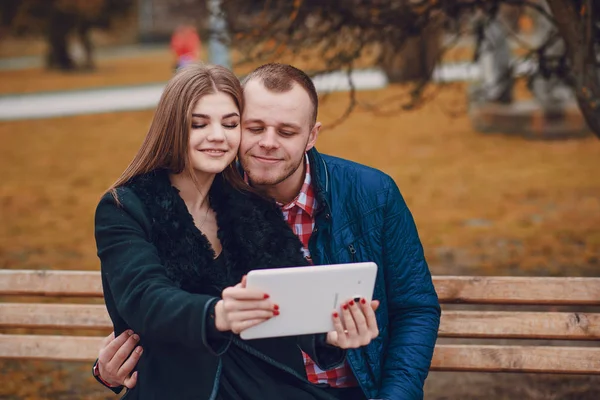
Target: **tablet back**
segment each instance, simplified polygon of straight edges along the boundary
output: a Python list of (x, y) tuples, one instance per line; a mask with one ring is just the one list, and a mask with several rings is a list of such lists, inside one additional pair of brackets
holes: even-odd
[(276, 316), (265, 322), (245, 330), (240, 335), (242, 339), (251, 339), (297, 335), (328, 332), (333, 330), (332, 313), (340, 310), (343, 303), (355, 298), (364, 298), (371, 302), (377, 273), (377, 265), (372, 262), (359, 263), (253, 270), (247, 276), (247, 287), (261, 290), (269, 295), (274, 304), (279, 305), (280, 315)]

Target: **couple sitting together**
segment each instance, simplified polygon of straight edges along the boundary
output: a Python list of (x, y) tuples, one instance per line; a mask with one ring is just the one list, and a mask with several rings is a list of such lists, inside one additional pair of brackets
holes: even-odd
[[(164, 89), (145, 140), (124, 173), (104, 194), (95, 213), (95, 235), (101, 266), (105, 302), (116, 332), (105, 343), (94, 366), (95, 377), (118, 394), (126, 386), (126, 399), (220, 399), (224, 400), (285, 399), (421, 399), (435, 344), (440, 316), (440, 308), (413, 219), (394, 181), (383, 172), (345, 160), (318, 153), (314, 146), (322, 125), (317, 121), (318, 95), (308, 75), (290, 65), (270, 64), (257, 68), (241, 83), (227, 68), (193, 64), (180, 69)], [(335, 330), (330, 333), (243, 341), (240, 332), (284, 313), (266, 294), (246, 287), (244, 276), (253, 269), (347, 263), (373, 260), (379, 267), (372, 302), (350, 300), (331, 314)]]

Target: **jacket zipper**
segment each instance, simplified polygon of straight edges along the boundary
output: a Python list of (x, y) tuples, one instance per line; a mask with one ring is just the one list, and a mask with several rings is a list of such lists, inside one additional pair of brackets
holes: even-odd
[(350, 244), (348, 247), (351, 257), (351, 261), (354, 262), (355, 262), (356, 258), (356, 250), (353, 245), (354, 244)]

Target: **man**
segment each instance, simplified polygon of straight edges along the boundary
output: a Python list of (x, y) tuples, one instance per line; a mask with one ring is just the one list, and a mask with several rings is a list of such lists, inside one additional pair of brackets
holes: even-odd
[[(305, 73), (291, 66), (279, 64), (267, 64), (252, 72), (244, 81), (245, 108), (242, 120), (242, 138), (239, 155), (243, 174), (250, 184), (273, 198), (281, 205), (284, 218), (304, 244), (306, 257), (315, 264), (324, 264), (375, 261), (379, 267), (374, 298), (381, 301), (376, 314), (380, 335), (367, 346), (349, 351), (346, 363), (333, 370), (322, 371), (305, 355), (305, 365), (309, 380), (341, 399), (421, 399), (435, 344), (439, 325), (440, 308), (413, 219), (394, 181), (388, 176), (377, 170), (345, 160), (320, 154), (314, 148), (321, 126), (317, 119), (318, 97), (312, 81)], [(101, 350), (96, 373), (109, 383), (133, 387), (137, 375), (130, 375), (140, 355), (134, 351), (136, 336), (125, 333)]]

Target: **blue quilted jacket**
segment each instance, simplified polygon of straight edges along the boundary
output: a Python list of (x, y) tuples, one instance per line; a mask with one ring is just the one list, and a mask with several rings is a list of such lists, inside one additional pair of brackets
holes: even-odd
[(428, 374), (440, 320), (440, 307), (412, 216), (404, 201), (396, 184), (389, 176), (380, 171), (349, 161), (321, 154), (314, 149), (308, 152), (311, 168), (311, 173), (319, 205), (315, 228), (308, 245), (315, 264), (323, 264), (374, 261), (379, 267), (374, 297), (382, 302), (376, 313), (380, 334), (369, 346), (348, 352), (348, 361), (364, 393), (371, 399), (422, 399), (424, 382)]

